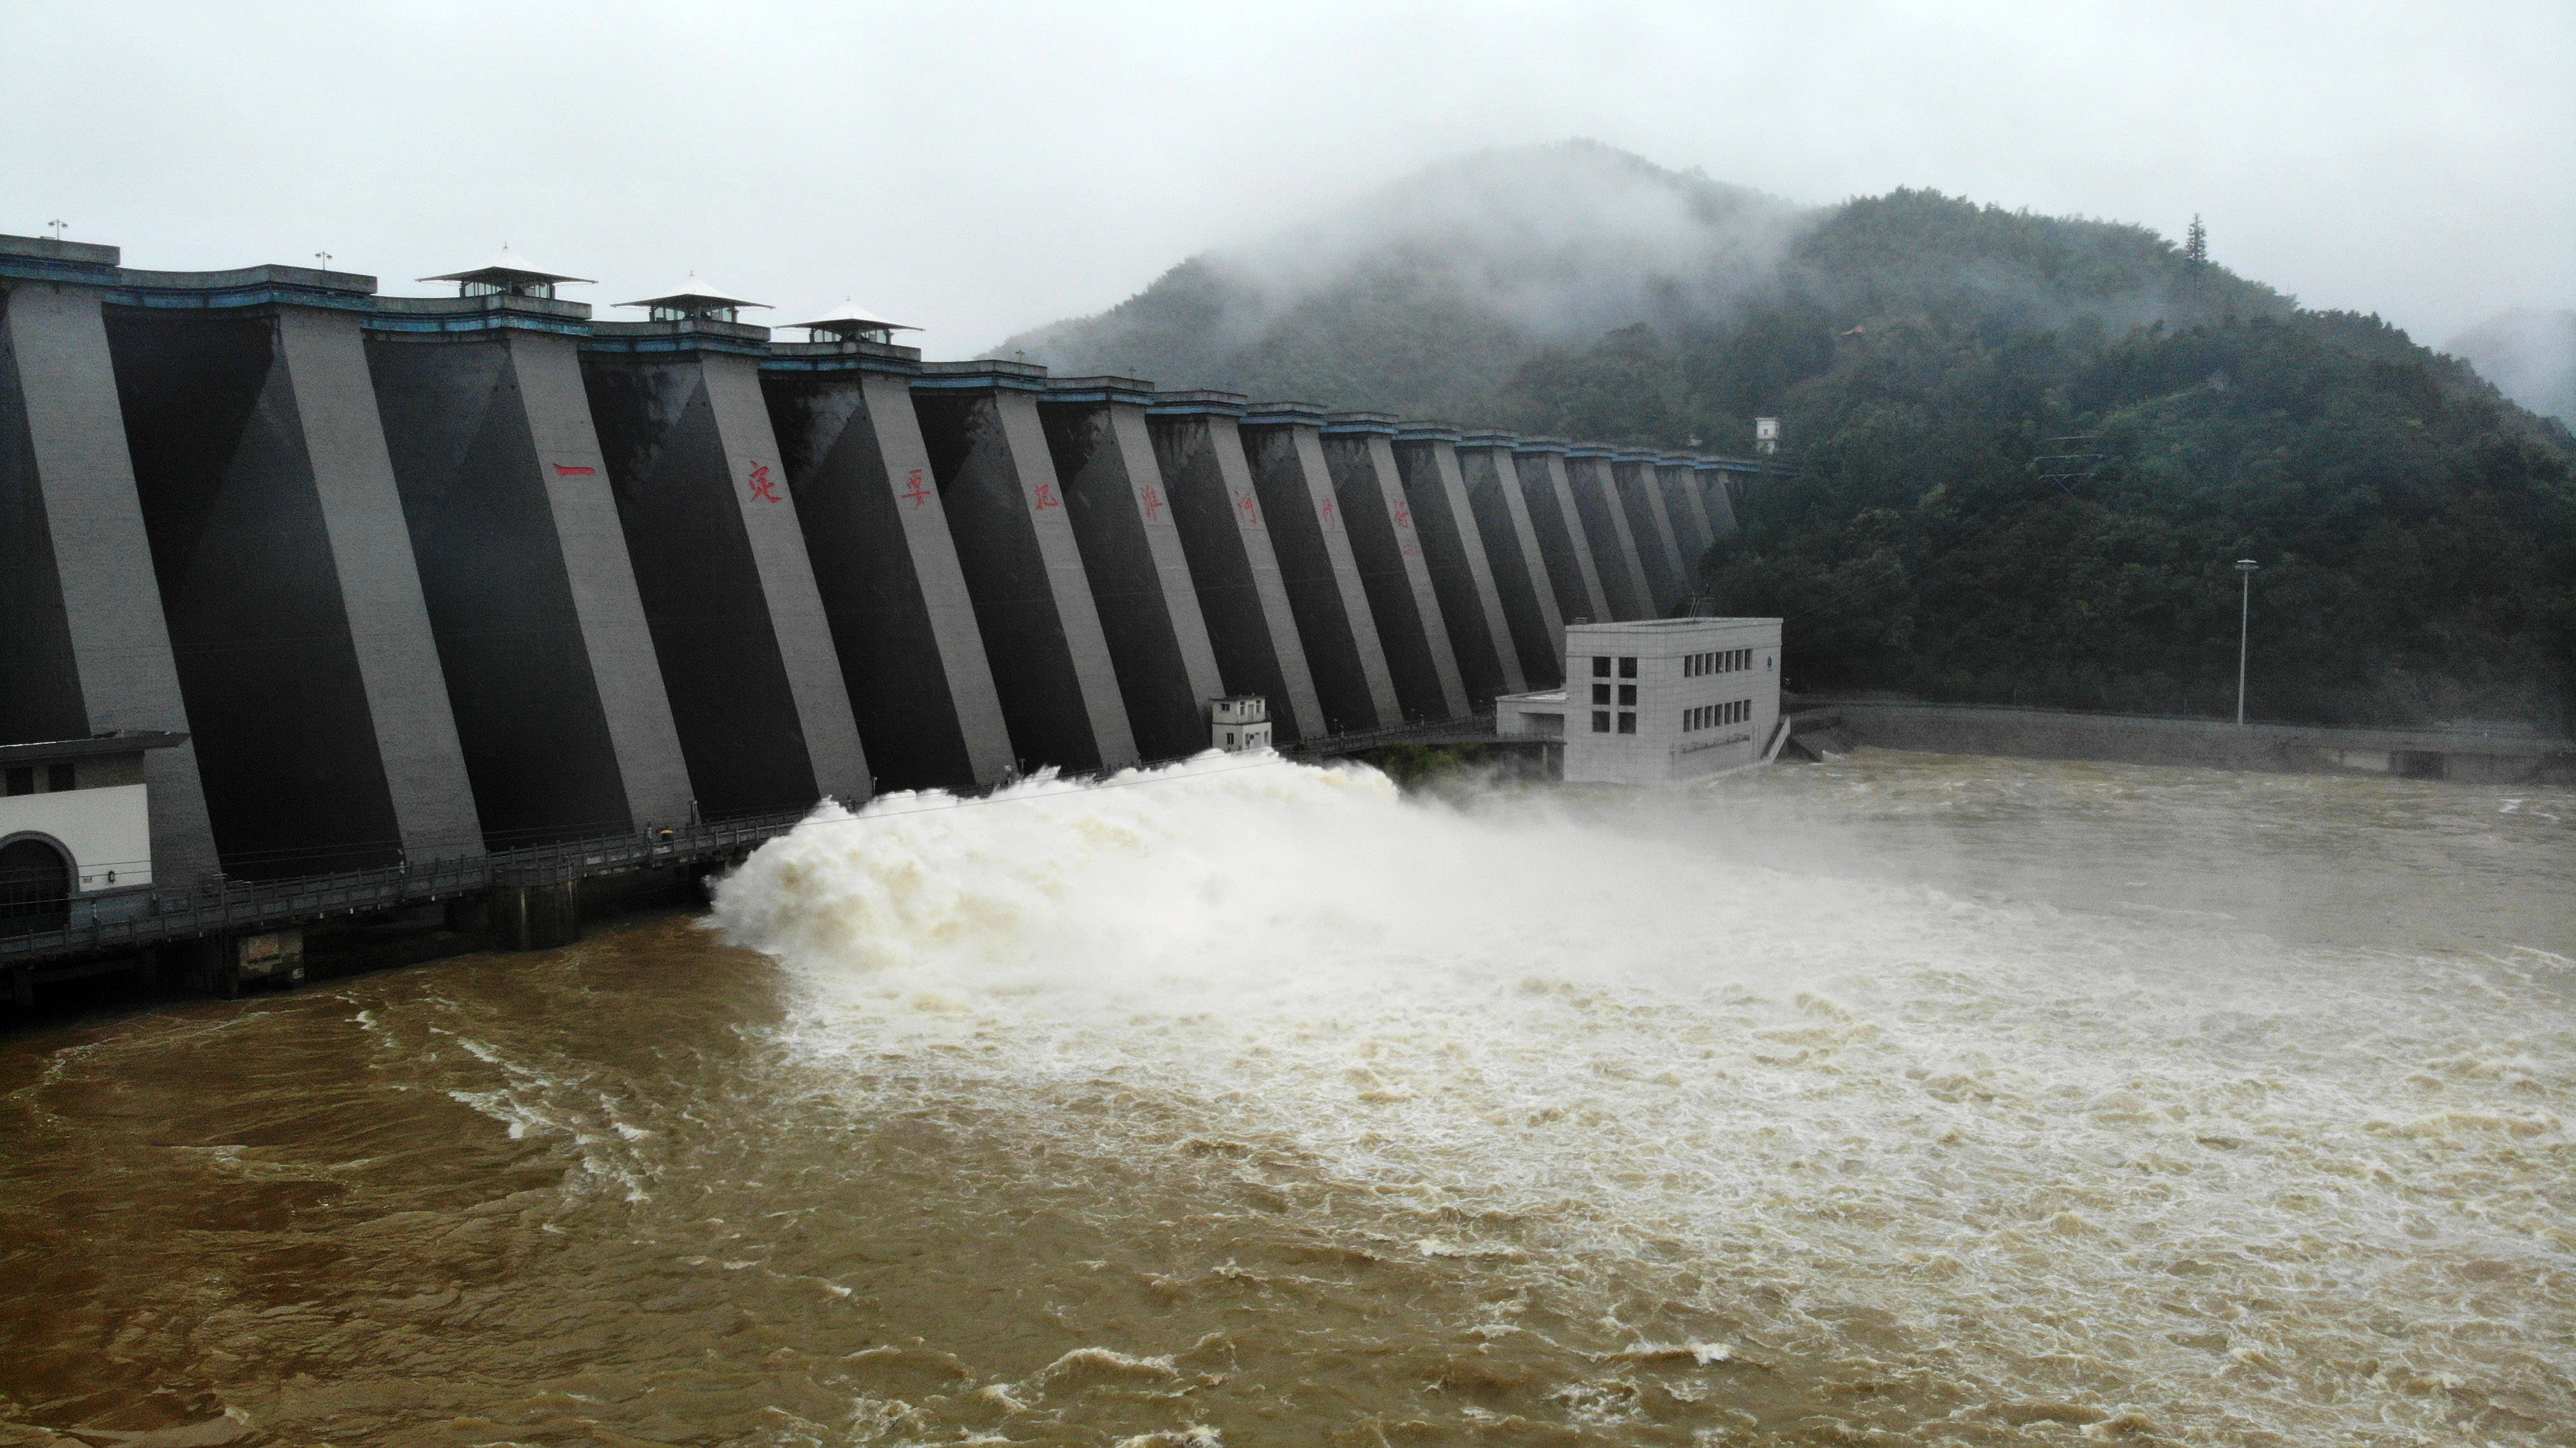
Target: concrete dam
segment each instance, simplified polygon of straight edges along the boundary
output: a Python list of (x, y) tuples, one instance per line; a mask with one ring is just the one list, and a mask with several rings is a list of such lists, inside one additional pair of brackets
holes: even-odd
[(1565, 626), (1675, 613), (1759, 462), (1532, 437), (990, 360), (925, 363), (888, 322), (853, 311), (807, 323), (801, 344), (739, 320), (748, 303), (691, 287), (642, 303), (647, 321), (601, 321), (514, 258), (450, 276), (455, 297), (389, 297), (367, 276), (280, 265), (196, 274), (124, 269), (116, 247), (0, 236), (0, 755), (26, 754), (8, 794), (137, 784), (149, 843), (99, 861), (41, 833), (15, 861), (61, 852), (67, 887), (0, 921), (0, 969), (122, 950), (472, 894), (511, 911), (520, 944), (562, 938), (570, 885), (587, 874), (734, 858), (829, 796), (854, 805), (881, 789), (979, 790), (1040, 767), (1103, 771), (1209, 748), (1211, 701), (1259, 694), (1282, 745), (1471, 716), (1498, 695), (1559, 684)]

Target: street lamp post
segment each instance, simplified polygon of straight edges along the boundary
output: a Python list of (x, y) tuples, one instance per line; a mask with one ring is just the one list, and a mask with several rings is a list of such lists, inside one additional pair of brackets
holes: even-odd
[(2260, 566), (2254, 559), (2238, 559), (2235, 564), (2241, 580), (2240, 603), (2240, 649), (2236, 723), (2241, 726), (2245, 723), (2246, 665), (2250, 614), (2250, 577)]

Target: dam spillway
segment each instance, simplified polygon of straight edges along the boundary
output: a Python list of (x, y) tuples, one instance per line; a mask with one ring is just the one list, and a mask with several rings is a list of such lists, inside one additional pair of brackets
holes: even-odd
[(1062, 378), (1014, 361), (926, 362), (880, 322), (819, 319), (798, 344), (740, 320), (748, 304), (695, 288), (643, 302), (649, 321), (602, 321), (513, 260), (453, 275), (457, 297), (383, 297), (370, 276), (276, 265), (200, 274), (129, 270), (112, 246), (0, 236), (0, 746), (125, 733), (171, 739), (140, 753), (157, 875), (151, 895), (90, 912), (133, 922), (188, 890), (355, 872), (500, 869), (518, 852), (779, 815), (894, 788), (984, 789), (1017, 771), (1111, 769), (1206, 748), (1212, 698), (1263, 695), (1284, 743), (1464, 717), (1499, 694), (1556, 685), (1567, 622), (1652, 617), (1681, 607), (1700, 552), (1733, 525), (1725, 482), (1758, 463), (1642, 453), (1108, 377)]

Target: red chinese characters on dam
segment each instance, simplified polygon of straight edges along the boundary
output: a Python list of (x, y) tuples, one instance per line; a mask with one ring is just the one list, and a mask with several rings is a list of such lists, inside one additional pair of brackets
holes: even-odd
[(774, 481), (771, 475), (771, 468), (766, 464), (754, 462), (751, 466), (747, 479), (750, 499), (771, 503), (781, 502), (774, 490)]
[(595, 476), (598, 470), (594, 466), (573, 464), (553, 463), (551, 466), (556, 477), (581, 476)]
[(1046, 482), (1038, 485), (1033, 494), (1033, 510), (1040, 511), (1055, 508), (1061, 508), (1062, 504), (1056, 495), (1054, 482)]
[(1339, 525), (1336, 514), (1336, 506), (1334, 500), (1328, 498), (1321, 501), (1319, 505), (1319, 516), (1324, 527), (1328, 530), (1338, 530)]
[(926, 485), (924, 470), (916, 468), (909, 471), (906, 490), (899, 495), (910, 502), (915, 511), (920, 509), (933, 491)]
[(1157, 489), (1147, 484), (1138, 491), (1147, 521), (1151, 522), (1157, 520), (1160, 512), (1165, 505)]
[(1235, 505), (1242, 523), (1248, 526), (1258, 526), (1260, 522), (1255, 495), (1247, 491), (1237, 497)]

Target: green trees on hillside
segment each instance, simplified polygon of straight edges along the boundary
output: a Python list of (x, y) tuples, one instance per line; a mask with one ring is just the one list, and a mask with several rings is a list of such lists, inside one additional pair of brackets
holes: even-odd
[(2233, 709), (2237, 604), (2233, 559), (2258, 558), (2250, 707), (2261, 717), (2339, 723), (2416, 722), (2465, 717), (2563, 721), (2576, 686), (2576, 498), (2566, 431), (2506, 403), (2462, 364), (2428, 352), (2376, 317), (2308, 312), (2137, 227), (2034, 216), (1906, 190), (1845, 205), (1804, 238), (1782, 267), (1778, 291), (1729, 321), (1615, 332), (1584, 353), (1535, 357), (1496, 395), (1493, 412), (1511, 426), (1659, 445), (1741, 450), (1756, 412), (1786, 418), (1790, 473), (1755, 483), (1739, 511), (1743, 527), (1705, 560), (1707, 589), (1726, 610), (1787, 618), (1787, 675), (1793, 687), (1894, 689), (1944, 699), (2222, 715)]
[(2566, 453), (2519, 425), (2498, 401), (2446, 388), (2431, 365), (2375, 361), (2331, 343), (2300, 323), (2258, 319), (2171, 331), (2153, 325), (2106, 343), (2053, 334), (1993, 337), (1959, 326), (1908, 324), (1848, 343), (1833, 368), (1798, 388), (1794, 408), (1805, 439), (1793, 475), (1757, 483), (1742, 507), (1743, 527), (1708, 559), (1709, 589), (1728, 610), (1785, 616), (1792, 685), (1900, 689), (1938, 698), (2221, 715), (2233, 705), (2236, 605), (2232, 559), (2257, 558), (2252, 707), (2260, 717), (2352, 724), (2471, 717), (2556, 721), (2564, 716), (2576, 649), (2576, 503)]

